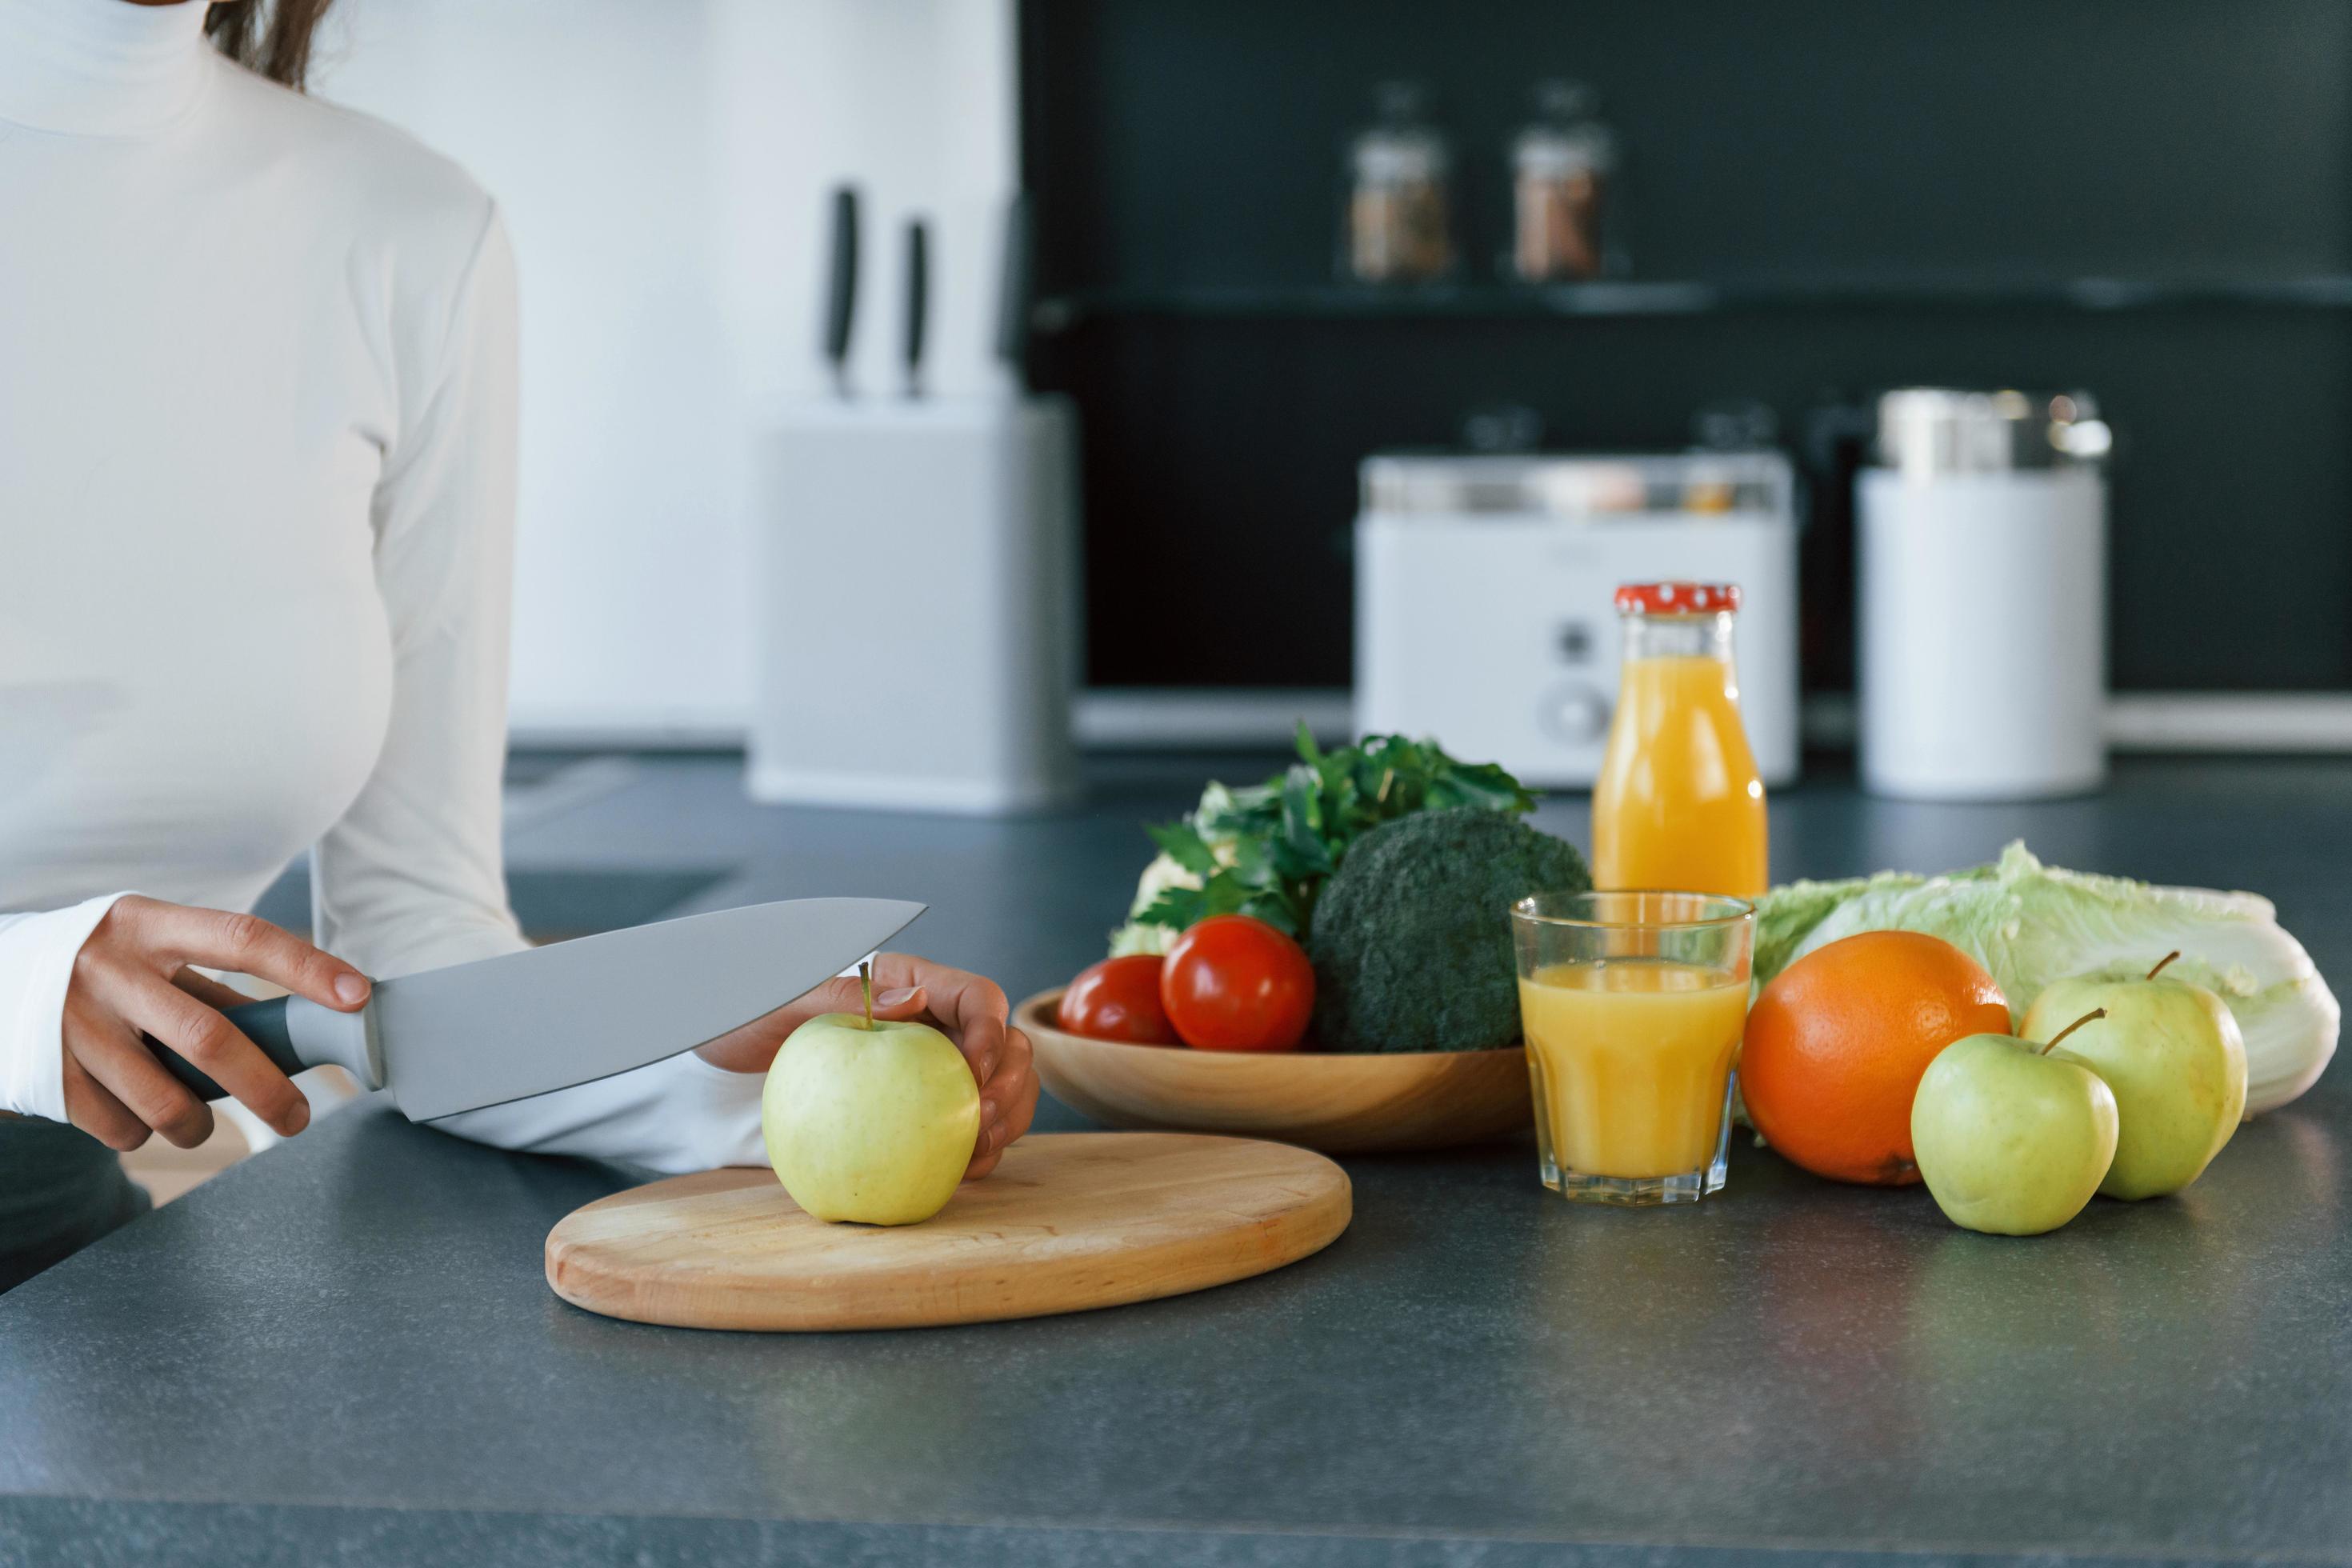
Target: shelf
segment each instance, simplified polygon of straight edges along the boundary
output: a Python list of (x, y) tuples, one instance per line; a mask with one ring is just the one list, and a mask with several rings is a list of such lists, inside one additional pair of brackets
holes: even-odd
[(1090, 290), (1043, 299), (1036, 307), (1032, 324), (1044, 335), (1068, 331), (1092, 319), (1149, 317), (1213, 320), (1399, 320), (1669, 317), (1775, 310), (2039, 308), (2097, 312), (2222, 308), (2352, 310), (2352, 274), (2263, 279), (2168, 279), (2085, 278), (2053, 279), (1760, 279), (1717, 281), (1612, 281), (1547, 287), (1482, 283), (1380, 288), (1335, 284), (1267, 287)]

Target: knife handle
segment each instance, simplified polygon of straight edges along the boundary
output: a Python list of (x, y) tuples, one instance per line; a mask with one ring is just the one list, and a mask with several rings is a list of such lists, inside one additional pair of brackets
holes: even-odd
[(855, 320), (858, 259), (859, 205), (856, 189), (845, 184), (834, 192), (824, 339), (824, 354), (834, 370), (838, 394), (848, 395), (847, 367)]
[[(337, 1064), (349, 1069), (366, 1089), (381, 1089), (383, 1082), (370, 1011), (364, 1007), (357, 1014), (340, 1013), (301, 997), (285, 996), (242, 1005), (226, 1010), (224, 1016), (260, 1049), (272, 1063), (289, 1076), (310, 1067)], [(229, 1092), (166, 1045), (148, 1035), (142, 1040), (172, 1075), (206, 1102), (230, 1098)]]
[(903, 325), (906, 394), (910, 399), (921, 396), (921, 368), (925, 347), (929, 282), (928, 226), (921, 218), (910, 219), (906, 229), (906, 314)]
[(1024, 192), (1013, 195), (1005, 216), (999, 287), (995, 347), (998, 357), (1009, 367), (1018, 388), (1026, 391), (1026, 372), (1034, 304), (1034, 210), (1032, 198)]

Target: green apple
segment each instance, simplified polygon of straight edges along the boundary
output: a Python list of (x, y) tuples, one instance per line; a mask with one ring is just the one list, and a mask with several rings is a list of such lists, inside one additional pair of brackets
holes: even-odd
[(874, 1020), (853, 1014), (827, 1014), (806, 1021), (787, 1038), (769, 1068), (762, 1097), (762, 1132), (770, 1161), (793, 1200), (817, 1219), (890, 1226), (919, 1223), (937, 1214), (953, 1195), (971, 1158), (980, 1130), (980, 1093), (971, 1068), (949, 1037), (923, 1023)]
[(2118, 1106), (2120, 1134), (2115, 1161), (2099, 1190), (2115, 1198), (2137, 1199), (2171, 1194), (2190, 1184), (2231, 1137), (2243, 1118), (2248, 1074), (2240, 1028), (2227, 1005), (2209, 989), (2159, 974), (2168, 958), (2144, 979), (2059, 981), (2045, 989), (2030, 1007), (2021, 1033), (2041, 1041), (2093, 1009), (2106, 1015), (2071, 1036), (2066, 1046), (2106, 1082)]
[(2096, 1074), (2068, 1053), (2003, 1035), (1980, 1034), (1962, 1037), (1941, 1051), (1927, 1067), (1916, 1093), (1911, 1118), (1916, 1163), (1935, 1201), (1951, 1221), (1969, 1230), (2005, 1235), (2038, 1235), (2066, 1224), (2088, 1203), (2106, 1173), (2118, 1142), (2116, 1098)]

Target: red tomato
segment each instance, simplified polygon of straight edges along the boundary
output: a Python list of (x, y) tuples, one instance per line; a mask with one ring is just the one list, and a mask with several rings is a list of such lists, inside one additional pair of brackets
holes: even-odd
[(1086, 969), (1072, 983), (1060, 1000), (1056, 1019), (1063, 1031), (1089, 1037), (1148, 1045), (1175, 1046), (1180, 1041), (1161, 1005), (1160, 987), (1163, 960), (1160, 955), (1141, 954), (1107, 959)]
[(1252, 917), (1228, 913), (1202, 920), (1181, 935), (1167, 954), (1160, 978), (1160, 999), (1169, 1020), (1185, 1044), (1203, 1050), (1281, 1051), (1295, 1048), (1307, 1032), (1314, 1004), (1314, 977), (1310, 963), (1297, 943), (1276, 928)]

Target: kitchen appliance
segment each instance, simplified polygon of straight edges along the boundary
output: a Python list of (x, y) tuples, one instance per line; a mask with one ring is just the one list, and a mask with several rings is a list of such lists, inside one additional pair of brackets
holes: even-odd
[[(604, 933), (378, 982), (361, 1011), (343, 1014), (295, 995), (230, 1008), (229, 1018), (287, 1074), (330, 1064), (343, 1067), (367, 1089), (387, 1089), (406, 1117), (427, 1121), (625, 1072), (704, 1044), (791, 1001), (880, 947), (924, 910), (921, 904), (889, 900), (824, 898), (764, 903)], [(146, 1042), (174, 1076), (207, 1100), (227, 1092), (168, 1047), (150, 1037)]]
[(817, 1221), (795, 1206), (771, 1171), (734, 1168), (677, 1177), (597, 1200), (565, 1216), (546, 1237), (545, 1279), (558, 1296), (589, 1310), (641, 1322), (712, 1330), (819, 1331), (920, 1327), (1043, 1316), (1179, 1295), (1266, 1272), (1318, 1251), (1344, 1231), (1352, 1215), (1349, 1177), (1323, 1155), (1278, 1143), (1168, 1132), (1035, 1134), (1011, 1146), (990, 1180), (965, 1184), (937, 1216), (917, 1225), (881, 1227)]
[(1597, 776), (1620, 680), (1615, 590), (1625, 582), (1690, 578), (1738, 584), (1743, 596), (1738, 665), (1742, 720), (1764, 780), (1776, 785), (1795, 778), (1799, 765), (1796, 527), (1793, 468), (1780, 452), (1751, 450), (1616, 456), (1374, 455), (1360, 467), (1361, 511), (1356, 525), (1355, 726), (1360, 732), (1399, 732), (1434, 739), (1462, 757), (1496, 761), (1535, 786), (1589, 786)]
[(2106, 487), (2101, 466), (2112, 439), (2089, 395), (1908, 388), (1887, 393), (1878, 400), (1875, 453), (1856, 479), (1858, 733), (1861, 779), (1873, 794), (1916, 799), (2025, 799), (2095, 790), (2105, 779)]
[[(857, 397), (839, 373), (837, 396), (779, 400), (763, 407), (755, 426), (754, 701), (748, 738), (746, 792), (758, 800), (994, 815), (1055, 808), (1077, 793), (1068, 706), (1077, 668), (1076, 414), (1067, 400), (1008, 392), (936, 395), (922, 378), (931, 276), (940, 263), (923, 224), (907, 231), (902, 395)], [(1025, 205), (1016, 204), (1008, 223), (996, 350), (1016, 384), (1028, 311)], [(825, 343), (837, 367), (845, 357), (856, 289), (837, 276), (855, 258), (855, 242), (837, 243)]]

